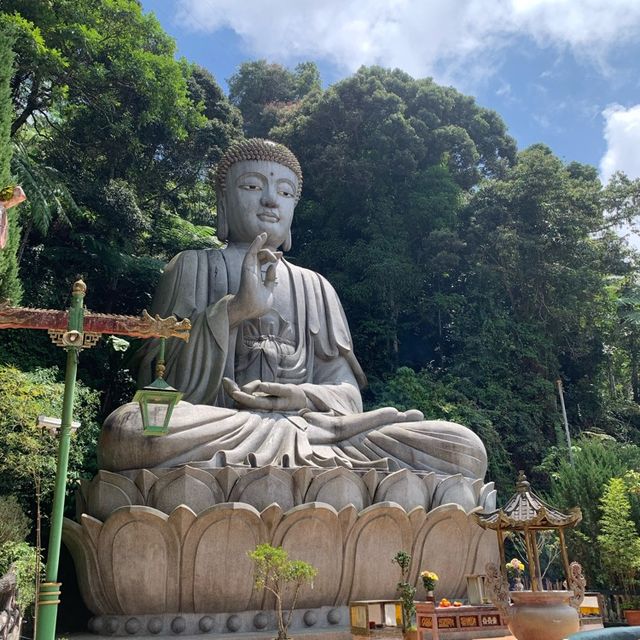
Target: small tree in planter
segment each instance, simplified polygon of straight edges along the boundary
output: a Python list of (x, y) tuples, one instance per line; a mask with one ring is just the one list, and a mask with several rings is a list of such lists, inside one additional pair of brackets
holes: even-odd
[[(299, 560), (289, 560), (287, 552), (280, 547), (274, 547), (266, 543), (257, 546), (255, 550), (248, 553), (249, 557), (253, 560), (256, 566), (255, 575), (255, 584), (257, 588), (263, 589), (273, 594), (275, 599), (275, 608), (278, 627), (278, 633), (277, 640), (289, 640), (288, 629), (298, 597), (300, 589), (305, 583), (312, 583), (313, 579), (317, 574), (317, 569), (310, 564)], [(287, 596), (291, 598), (288, 612), (284, 612), (284, 601)]]
[(401, 573), (401, 578), (397, 585), (398, 596), (401, 601), (402, 611), (402, 628), (403, 636), (406, 636), (412, 626), (412, 622), (415, 611), (415, 600), (416, 588), (407, 582), (411, 558), (412, 556), (403, 551), (398, 551), (392, 560), (399, 566)]
[(634, 599), (631, 595), (637, 588), (638, 584), (637, 577), (640, 570), (640, 537), (633, 522), (630, 517), (631, 507), (629, 496), (629, 491), (634, 489), (625, 478), (611, 478), (608, 482), (601, 500), (602, 517), (599, 522), (601, 530), (598, 540), (602, 554), (602, 562), (605, 569), (608, 573), (608, 583), (622, 590), (624, 596), (623, 609), (634, 609)]

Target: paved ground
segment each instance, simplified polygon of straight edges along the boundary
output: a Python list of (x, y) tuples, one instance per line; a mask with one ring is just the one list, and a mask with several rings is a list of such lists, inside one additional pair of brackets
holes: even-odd
[[(602, 624), (585, 624), (580, 630), (583, 631), (594, 629), (602, 628)], [(510, 635), (495, 637), (490, 640), (516, 640), (514, 636)], [(486, 638), (482, 640), (487, 640)]]

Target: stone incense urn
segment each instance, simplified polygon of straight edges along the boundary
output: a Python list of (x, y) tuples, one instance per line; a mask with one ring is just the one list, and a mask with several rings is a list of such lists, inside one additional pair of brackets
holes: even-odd
[(509, 631), (519, 640), (561, 640), (578, 631), (579, 631), (579, 619), (577, 610), (570, 603), (574, 595), (573, 591), (516, 591), (510, 593), (512, 603), (507, 610)]
[(485, 584), (487, 595), (507, 621), (508, 628), (517, 640), (562, 640), (570, 635), (579, 631), (579, 619), (578, 612), (579, 606), (584, 597), (585, 584), (580, 565), (572, 562), (570, 569), (570, 586), (572, 590), (524, 591), (509, 591), (507, 582), (499, 567), (493, 563), (488, 563), (486, 567), (486, 577)]

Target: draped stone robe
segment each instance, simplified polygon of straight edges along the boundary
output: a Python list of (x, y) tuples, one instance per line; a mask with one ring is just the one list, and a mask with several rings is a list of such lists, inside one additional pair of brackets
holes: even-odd
[[(167, 341), (165, 379), (185, 395), (174, 411), (168, 435), (156, 438), (144, 437), (137, 403), (124, 404), (107, 418), (102, 431), (99, 452), (100, 467), (112, 471), (140, 468), (169, 467), (187, 463), (197, 466), (264, 465), (375, 468), (386, 470), (406, 468), (483, 478), (486, 470), (486, 454), (481, 441), (471, 430), (451, 422), (425, 421), (419, 411), (399, 412), (391, 407), (363, 414), (360, 388), (367, 380), (354, 354), (348, 325), (340, 302), (332, 286), (319, 274), (281, 260), (277, 265), (274, 309), (264, 316), (230, 329), (227, 305), (238, 288), (245, 247), (230, 245), (227, 249), (187, 251), (177, 255), (167, 266), (157, 290), (152, 311), (164, 317), (172, 314), (193, 321), (189, 343), (173, 339)], [(253, 380), (299, 385), (307, 399), (307, 410), (288, 412), (263, 412), (236, 408), (221, 384), (224, 376), (236, 381), (240, 386)], [(150, 341), (142, 350), (140, 382), (146, 384), (152, 380), (153, 364), (157, 354), (157, 341)], [(322, 430), (311, 416), (322, 417)]]

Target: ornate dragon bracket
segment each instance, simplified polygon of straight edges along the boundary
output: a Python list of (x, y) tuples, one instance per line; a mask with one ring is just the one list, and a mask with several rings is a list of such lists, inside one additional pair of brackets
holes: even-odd
[(138, 316), (115, 315), (86, 312), (83, 319), (83, 331), (68, 331), (68, 311), (11, 307), (7, 301), (0, 304), (0, 329), (9, 328), (47, 329), (52, 340), (57, 346), (87, 348), (94, 346), (102, 334), (123, 335), (142, 338), (165, 337), (173, 337), (188, 341), (191, 324), (189, 319), (178, 320), (174, 315), (164, 319), (158, 315), (152, 316), (145, 310)]
[(568, 587), (573, 593), (574, 595), (570, 597), (570, 605), (578, 610), (585, 597), (586, 585), (586, 580), (583, 574), (582, 568), (579, 563), (574, 561), (569, 565)]
[(508, 583), (499, 566), (495, 563), (489, 562), (485, 567), (486, 576), (485, 581), (485, 588), (487, 596), (505, 618), (508, 619), (510, 614), (509, 610), (510, 608), (509, 588)]

